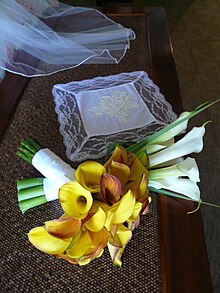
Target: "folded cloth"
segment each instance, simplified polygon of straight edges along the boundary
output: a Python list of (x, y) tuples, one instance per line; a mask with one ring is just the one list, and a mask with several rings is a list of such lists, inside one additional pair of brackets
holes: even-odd
[[(47, 75), (62, 70), (78, 66), (83, 63), (119, 63), (124, 56), (130, 45), (130, 40), (135, 39), (135, 33), (130, 29), (125, 28), (121, 25), (112, 21), (100, 12), (91, 8), (72, 7), (62, 3), (52, 1), (40, 0), (36, 1), (32, 0), (2, 0), (0, 4), (0, 68), (8, 71), (26, 76), (34, 76)], [(16, 58), (8, 58), (6, 52), (11, 48), (16, 49)], [(55, 29), (50, 28), (55, 25)]]
[(165, 99), (158, 88), (148, 76), (146, 72), (140, 71), (133, 72), (103, 77), (97, 77), (89, 80), (77, 81), (64, 84), (58, 84), (53, 87), (53, 93), (56, 105), (55, 109), (57, 114), (60, 125), (60, 129), (66, 149), (66, 154), (69, 159), (76, 162), (88, 159), (96, 159), (105, 155), (108, 147), (112, 144), (126, 142), (135, 142), (141, 140), (145, 137), (175, 120), (177, 117), (173, 111), (171, 106)]

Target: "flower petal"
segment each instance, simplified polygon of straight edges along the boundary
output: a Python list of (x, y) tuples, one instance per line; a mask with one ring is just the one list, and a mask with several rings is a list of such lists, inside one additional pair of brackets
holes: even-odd
[(117, 177), (107, 174), (103, 174), (100, 184), (101, 186), (101, 191), (100, 196), (101, 194), (101, 200), (106, 203), (110, 205), (114, 203), (119, 201), (121, 197), (122, 187), (121, 189), (121, 184)]
[(100, 231), (104, 226), (106, 218), (106, 214), (102, 208), (100, 207), (99, 207), (96, 213), (84, 224), (87, 229), (94, 232)]
[(104, 165), (105, 168), (108, 169), (113, 161), (120, 163), (125, 163), (127, 160), (127, 153), (125, 149), (120, 145), (117, 145), (113, 153), (106, 163)]
[(109, 239), (109, 232), (104, 228), (98, 232), (93, 232), (89, 231), (89, 233), (93, 243), (93, 247), (92, 247), (87, 251), (86, 255), (81, 258), (88, 258), (93, 259), (101, 256), (103, 252), (103, 250), (107, 244)]
[[(153, 136), (152, 134), (152, 139), (154, 135), (155, 137), (155, 138), (150, 140), (150, 144), (149, 142), (148, 145), (157, 144), (159, 144), (169, 140), (173, 138), (181, 133), (187, 129), (188, 121), (190, 118), (190, 116), (191, 112), (186, 112), (188, 111), (181, 113), (178, 119), (177, 119), (166, 127), (157, 132), (159, 134), (160, 132), (160, 135), (156, 135), (156, 132)], [(183, 120), (182, 122), (180, 121)], [(177, 126), (172, 126), (175, 125)]]
[(79, 165), (76, 171), (75, 170), (75, 175), (74, 175), (78, 183), (79, 183), (86, 189), (93, 193), (101, 191), (100, 190), (100, 181), (101, 177), (105, 172), (106, 174), (106, 169), (100, 164), (98, 162), (92, 161), (86, 161)]
[(169, 167), (156, 169), (152, 170), (149, 171), (149, 180), (155, 180), (168, 177), (168, 176), (173, 177), (188, 176), (189, 178), (190, 179), (195, 182), (199, 182), (200, 181), (199, 176), (199, 172), (198, 167), (196, 163), (195, 159), (189, 157), (180, 163)]
[(176, 142), (176, 143), (157, 153), (149, 156), (150, 167), (152, 167), (167, 161), (180, 157), (184, 156), (190, 153), (196, 152), (197, 153), (201, 151), (203, 147), (203, 136), (205, 132), (205, 128), (204, 125), (200, 127), (195, 127), (189, 132), (180, 140)]
[(124, 251), (125, 247), (119, 248), (114, 246), (109, 243), (108, 244), (108, 249), (112, 259), (114, 265), (117, 266), (121, 267), (122, 263), (121, 258)]
[(174, 138), (169, 139), (168, 141), (162, 142), (159, 144), (153, 144), (147, 145), (146, 151), (147, 155), (150, 155), (159, 151), (173, 144), (174, 144)]
[(73, 239), (70, 246), (66, 251), (68, 256), (76, 259), (81, 257), (86, 254), (86, 252), (92, 247), (93, 249), (93, 243), (89, 233), (86, 229), (85, 231), (80, 231)]
[(67, 240), (68, 239), (60, 239), (51, 235), (46, 231), (44, 227), (36, 227), (31, 230), (28, 234), (29, 241), (37, 248), (42, 251), (49, 254), (60, 254), (64, 252), (69, 245), (71, 239)]
[(133, 210), (132, 214), (128, 219), (129, 222), (135, 222), (137, 219), (142, 209), (143, 205), (141, 202), (136, 202)]
[(131, 171), (128, 179), (132, 181), (137, 179), (140, 178), (141, 178), (142, 174), (147, 172), (147, 170), (143, 164), (140, 161), (137, 157), (137, 156), (131, 153), (129, 153), (129, 160), (128, 165), (132, 166), (130, 168)]
[(121, 224), (116, 226), (113, 232), (113, 234), (109, 241), (110, 244), (118, 247), (122, 247), (126, 245), (131, 239), (132, 235), (132, 231), (123, 225)]
[(93, 201), (91, 193), (87, 190), (82, 187), (79, 183), (75, 181), (72, 181), (65, 184), (60, 188), (59, 193), (59, 200), (64, 211), (71, 217), (75, 219), (82, 219), (86, 217), (92, 205)]
[(67, 219), (63, 219), (53, 220), (45, 222), (45, 228), (48, 233), (56, 237), (61, 238), (66, 238), (75, 236), (79, 231), (81, 227), (81, 221), (76, 219), (69, 218)]
[(115, 162), (113, 161), (109, 167), (109, 170), (110, 174), (118, 178), (121, 183), (122, 187), (125, 185), (128, 180), (128, 178), (130, 174), (130, 168), (126, 165), (121, 163)]
[[(191, 199), (199, 202), (200, 200), (200, 192), (199, 188), (196, 183), (192, 181), (189, 179), (178, 178), (176, 181), (169, 185), (167, 183), (166, 185), (160, 184), (160, 188), (156, 187), (154, 188), (169, 190), (173, 192), (185, 195), (189, 198), (191, 198)], [(153, 184), (152, 185), (150, 181), (148, 185), (154, 187)], [(163, 194), (163, 190), (161, 190), (162, 195)]]
[(111, 207), (110, 208), (107, 212), (107, 217), (106, 221), (105, 226), (107, 229), (108, 230), (110, 230), (112, 225), (120, 224), (123, 223), (132, 215), (134, 207), (135, 207), (135, 198), (132, 192), (129, 190), (122, 198), (122, 199)]

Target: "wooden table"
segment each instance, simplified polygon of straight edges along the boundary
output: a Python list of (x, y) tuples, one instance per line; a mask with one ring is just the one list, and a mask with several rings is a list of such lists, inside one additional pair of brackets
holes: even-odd
[[(187, 216), (187, 212), (192, 210), (197, 206), (193, 203), (182, 200), (170, 198), (166, 196), (159, 195), (160, 217), (161, 260), (162, 272), (162, 284), (163, 292), (170, 292), (174, 293), (189, 292), (212, 292), (212, 287), (209, 266), (201, 216), (200, 211)], [(172, 51), (171, 41), (169, 36), (165, 12), (163, 8), (156, 8), (134, 9), (123, 7), (111, 11), (103, 10), (104, 13), (111, 15), (140, 15), (144, 16), (148, 25), (147, 37), (150, 54), (151, 72), (148, 73), (155, 83), (159, 86), (161, 91), (172, 105), (176, 113), (181, 113), (183, 109), (175, 66)], [(0, 140), (1, 140), (18, 103), (26, 88), (30, 79), (17, 75), (7, 73), (5, 78), (0, 86)]]

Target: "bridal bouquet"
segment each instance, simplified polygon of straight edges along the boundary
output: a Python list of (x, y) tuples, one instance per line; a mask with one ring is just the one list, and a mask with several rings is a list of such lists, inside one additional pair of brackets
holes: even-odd
[(85, 265), (94, 259), (101, 256), (107, 245), (114, 265), (121, 266), (121, 257), (124, 250), (131, 238), (133, 229), (138, 227), (140, 216), (148, 214), (148, 207), (151, 200), (149, 193), (151, 191), (198, 202), (198, 208), (201, 202), (200, 191), (197, 185), (199, 181), (199, 172), (195, 159), (185, 156), (191, 153), (199, 153), (203, 147), (203, 137), (205, 133), (205, 126), (208, 122), (199, 127), (195, 127), (179, 140), (174, 140), (176, 136), (186, 131), (189, 119), (218, 102), (218, 100), (204, 103), (191, 112), (183, 112), (177, 120), (139, 142), (127, 145), (117, 145), (113, 151), (109, 150), (104, 164), (94, 161), (86, 161), (80, 164), (76, 171), (48, 149), (42, 148), (32, 139), (22, 141), (17, 154), (37, 169), (45, 178), (17, 180), (19, 206), (22, 212), (51, 200), (58, 199), (64, 212), (60, 218), (45, 222), (44, 226), (33, 228), (28, 235), (30, 241), (35, 247), (44, 252), (66, 260), (73, 264)]

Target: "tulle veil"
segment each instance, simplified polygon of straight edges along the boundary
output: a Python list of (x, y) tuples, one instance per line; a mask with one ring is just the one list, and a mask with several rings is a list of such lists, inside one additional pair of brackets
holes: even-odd
[(124, 56), (130, 45), (130, 41), (135, 39), (135, 34), (131, 29), (123, 27), (122, 25), (111, 20), (103, 14), (95, 9), (91, 8), (73, 7), (59, 2), (55, 0), (1, 0), (0, 5), (0, 69), (30, 77), (35, 76), (48, 75), (61, 70), (78, 66), (83, 63), (97, 64), (104, 63), (118, 64)]

